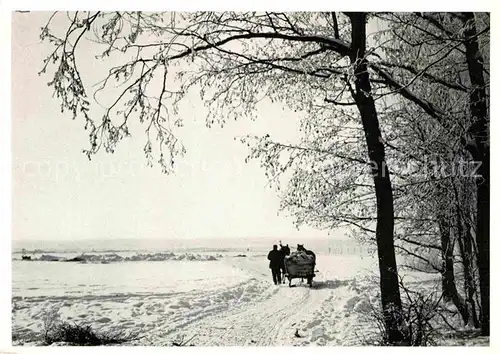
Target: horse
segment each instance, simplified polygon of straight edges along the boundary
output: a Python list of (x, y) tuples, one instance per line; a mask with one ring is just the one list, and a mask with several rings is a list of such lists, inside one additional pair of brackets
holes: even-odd
[(291, 252), (290, 247), (287, 245), (283, 246), (280, 241), (280, 250), (279, 248), (280, 256), (280, 268), (282, 275), (282, 282), (285, 283), (285, 276), (286, 272), (285, 265), (285, 260), (286, 256), (289, 256)]

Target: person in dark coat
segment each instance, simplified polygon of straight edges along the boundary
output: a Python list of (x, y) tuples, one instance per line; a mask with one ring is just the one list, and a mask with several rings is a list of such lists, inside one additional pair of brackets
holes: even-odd
[(278, 251), (277, 245), (273, 245), (273, 249), (269, 252), (268, 257), (269, 262), (270, 260), (269, 267), (271, 269), (273, 280), (276, 285), (281, 283), (281, 252)]

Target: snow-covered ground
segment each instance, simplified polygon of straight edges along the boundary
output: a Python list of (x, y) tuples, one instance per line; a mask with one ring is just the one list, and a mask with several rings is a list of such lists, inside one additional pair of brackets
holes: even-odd
[[(13, 345), (37, 345), (33, 335), (42, 331), (44, 315), (58, 309), (62, 319), (82, 323), (90, 323), (96, 329), (121, 329), (132, 332), (140, 331), (141, 338), (127, 345), (167, 346), (183, 338), (198, 346), (243, 345), (361, 345), (362, 341), (373, 329), (373, 325), (366, 321), (366, 312), (371, 311), (370, 298), (377, 293), (377, 282), (373, 272), (377, 269), (375, 258), (350, 255), (334, 255), (318, 254), (317, 273), (313, 289), (295, 279), (296, 287), (272, 284), (268, 263), (264, 256), (250, 254), (244, 258), (228, 254), (213, 261), (176, 261), (96, 263), (31, 262), (13, 261)], [(428, 282), (437, 281), (431, 277)]]

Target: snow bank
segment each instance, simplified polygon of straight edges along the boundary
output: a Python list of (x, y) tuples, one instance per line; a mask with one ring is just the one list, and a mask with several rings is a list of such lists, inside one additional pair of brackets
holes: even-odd
[(74, 257), (64, 257), (47, 254), (42, 254), (40, 257), (31, 259), (34, 261), (58, 261), (71, 262), (94, 263), (100, 263), (104, 264), (120, 262), (149, 261), (216, 261), (223, 257), (221, 255), (184, 253), (176, 254), (172, 252), (161, 252), (159, 253), (140, 253), (129, 256), (123, 256), (115, 253), (99, 254), (85, 254)]
[(60, 257), (51, 255), (46, 255), (44, 254), (37, 259), (35, 258), (31, 260), (49, 261), (58, 261), (63, 258)]

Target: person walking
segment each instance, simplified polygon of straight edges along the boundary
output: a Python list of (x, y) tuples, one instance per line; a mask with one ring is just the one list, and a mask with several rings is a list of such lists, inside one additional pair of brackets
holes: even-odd
[(281, 254), (278, 250), (278, 249), (277, 245), (273, 245), (273, 249), (269, 252), (268, 256), (269, 264), (269, 268), (271, 269), (273, 281), (275, 285), (277, 285), (281, 283)]

